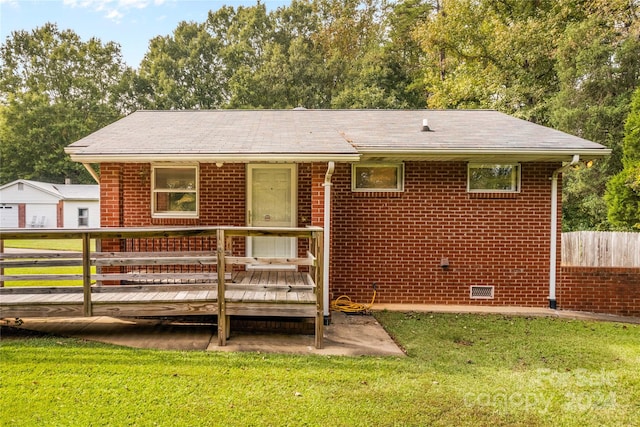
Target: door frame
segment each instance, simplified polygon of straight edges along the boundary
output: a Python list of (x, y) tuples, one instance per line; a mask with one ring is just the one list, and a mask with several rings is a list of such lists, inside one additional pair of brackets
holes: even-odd
[[(298, 215), (298, 168), (296, 163), (268, 163), (248, 163), (246, 167), (246, 225), (253, 228), (252, 210), (253, 206), (252, 191), (253, 169), (289, 169), (291, 176), (291, 223), (290, 227), (297, 227)], [(297, 238), (291, 238), (291, 252), (288, 256), (294, 258), (298, 256), (298, 245)], [(246, 256), (252, 257), (252, 238), (247, 236), (246, 243)], [(247, 269), (283, 269), (284, 266), (255, 266), (247, 265)], [(297, 266), (286, 266), (288, 268), (297, 269)]]

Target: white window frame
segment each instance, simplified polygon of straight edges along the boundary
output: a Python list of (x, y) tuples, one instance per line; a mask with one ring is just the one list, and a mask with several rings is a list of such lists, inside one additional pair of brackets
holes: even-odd
[[(404, 163), (378, 163), (372, 162), (370, 163), (356, 163), (352, 164), (351, 187), (352, 192), (404, 192)], [(361, 167), (371, 168), (382, 167), (388, 168), (391, 167), (396, 168), (397, 183), (395, 188), (361, 188), (357, 187), (357, 170)]]
[[(199, 178), (199, 164), (184, 164), (177, 163), (173, 164), (165, 164), (151, 165), (151, 200), (152, 218), (199, 218), (199, 201), (200, 197)], [(193, 188), (160, 189), (156, 188), (156, 171), (161, 169), (193, 169), (195, 173)], [(156, 194), (161, 193), (177, 193), (191, 193), (195, 194), (195, 211), (157, 211), (156, 202)]]
[[(89, 208), (83, 207), (79, 207), (77, 211), (78, 213), (78, 228), (84, 227), (88, 227), (90, 222), (89, 215)], [(83, 210), (84, 212), (85, 215), (83, 215)]]
[[(490, 163), (468, 163), (467, 172), (467, 192), (472, 193), (519, 193), (521, 190), (521, 172), (522, 168), (520, 163)], [(503, 189), (477, 188), (471, 189), (471, 169), (494, 167), (496, 166), (507, 167), (512, 167), (511, 180), (511, 189)]]

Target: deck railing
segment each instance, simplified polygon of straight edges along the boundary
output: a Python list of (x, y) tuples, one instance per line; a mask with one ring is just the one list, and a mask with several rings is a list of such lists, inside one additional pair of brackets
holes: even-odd
[[(112, 228), (77, 230), (46, 229), (3, 229), (0, 235), (0, 249), (3, 240), (30, 239), (40, 240), (57, 239), (79, 239), (82, 243), (82, 252), (44, 251), (32, 251), (17, 253), (0, 252), (0, 286), (4, 286), (5, 282), (30, 281), (44, 282), (77, 281), (82, 285), (83, 298), (82, 311), (85, 317), (94, 315), (92, 294), (116, 284), (119, 289), (128, 288), (138, 289), (146, 285), (171, 285), (175, 289), (180, 289), (180, 285), (202, 286), (216, 284), (217, 290), (218, 340), (223, 346), (229, 333), (226, 290), (235, 286), (230, 282), (234, 272), (249, 268), (266, 268), (303, 270), (315, 295), (316, 346), (322, 346), (323, 304), (323, 246), (322, 229), (318, 227), (294, 228), (212, 227), (195, 228)], [(278, 237), (308, 239), (309, 245), (305, 256), (288, 258), (276, 257), (269, 258), (241, 256), (247, 237)], [(16, 273), (14, 269), (40, 267), (44, 268), (81, 267), (81, 273)], [(79, 287), (54, 286), (40, 289), (41, 292), (77, 292)], [(91, 249), (91, 241), (96, 241), (96, 250)], [(279, 311), (271, 308), (272, 315), (278, 315)], [(154, 244), (140, 244), (152, 240)], [(235, 306), (242, 303), (234, 302)]]

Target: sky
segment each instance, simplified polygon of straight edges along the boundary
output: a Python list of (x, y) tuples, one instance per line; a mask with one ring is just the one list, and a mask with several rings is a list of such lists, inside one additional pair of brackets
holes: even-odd
[[(121, 52), (126, 63), (133, 68), (137, 68), (148, 48), (149, 41), (156, 36), (171, 34), (180, 21), (205, 22), (209, 10), (217, 10), (225, 5), (237, 7), (241, 5), (250, 6), (256, 4), (256, 0), (0, 0), (0, 39), (3, 44), (12, 31), (21, 30), (30, 31), (49, 22), (57, 23), (59, 30), (71, 29), (85, 41), (97, 36), (104, 44), (112, 40), (121, 46)], [(261, 0), (270, 10), (291, 3), (284, 0)]]

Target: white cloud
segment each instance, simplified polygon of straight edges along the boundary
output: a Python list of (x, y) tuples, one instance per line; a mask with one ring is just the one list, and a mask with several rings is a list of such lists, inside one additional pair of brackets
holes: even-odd
[(75, 7), (91, 9), (98, 12), (105, 12), (105, 18), (118, 22), (132, 9), (143, 9), (152, 5), (155, 6), (159, 6), (165, 3), (165, 0), (63, 0), (63, 4), (70, 7)]
[(105, 15), (107, 18), (112, 20), (118, 22), (124, 17), (123, 13), (116, 9), (110, 9), (112, 10), (108, 10), (107, 14)]

